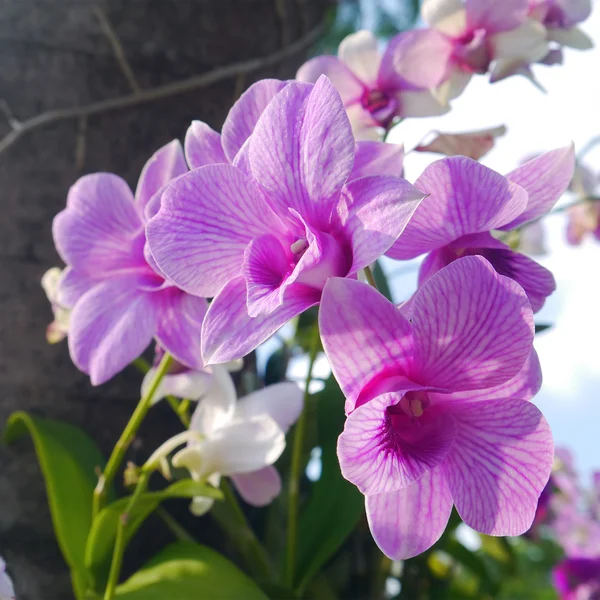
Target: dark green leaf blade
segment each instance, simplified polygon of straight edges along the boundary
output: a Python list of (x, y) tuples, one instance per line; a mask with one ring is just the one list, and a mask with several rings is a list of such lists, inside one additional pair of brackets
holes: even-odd
[(197, 544), (185, 542), (178, 542), (166, 547), (145, 566), (117, 588), (116, 599), (121, 600), (194, 600), (204, 599), (217, 600), (268, 600), (260, 588), (231, 562), (210, 548)]

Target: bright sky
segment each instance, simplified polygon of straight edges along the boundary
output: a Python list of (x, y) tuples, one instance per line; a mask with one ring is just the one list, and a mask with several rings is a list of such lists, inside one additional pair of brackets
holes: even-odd
[[(539, 260), (554, 273), (558, 289), (535, 319), (541, 323), (554, 323), (554, 328), (537, 336), (536, 344), (544, 374), (544, 385), (535, 400), (552, 426), (556, 444), (570, 447), (582, 472), (587, 474), (600, 467), (600, 242), (590, 240), (575, 249), (564, 242), (565, 218), (562, 214), (546, 219), (546, 237), (549, 254)], [(473, 80), (462, 97), (455, 101), (451, 112), (441, 118), (405, 122), (392, 133), (391, 141), (415, 142), (426, 132), (434, 128), (448, 133), (475, 130), (505, 124), (509, 132), (483, 160), (486, 165), (502, 173), (512, 170), (524, 156), (562, 146), (574, 141), (577, 150), (581, 148), (592, 138), (600, 134), (600, 3), (596, 2), (595, 11), (582, 28), (595, 40), (597, 48), (589, 51), (566, 50), (564, 66), (538, 67), (536, 75), (548, 93), (544, 94), (523, 78), (517, 76), (491, 86), (483, 76)], [(413, 153), (406, 158), (406, 178), (412, 183), (434, 156)], [(411, 273), (396, 277), (393, 288), (396, 300), (406, 299), (414, 289), (417, 274)], [(600, 172), (600, 146), (583, 161)], [(410, 269), (406, 264), (389, 261), (386, 266), (390, 269)]]

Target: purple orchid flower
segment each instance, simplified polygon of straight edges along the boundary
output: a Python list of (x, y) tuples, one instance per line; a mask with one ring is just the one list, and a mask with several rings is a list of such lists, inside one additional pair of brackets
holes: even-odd
[(584, 21), (590, 16), (592, 8), (591, 0), (530, 0), (529, 9), (530, 17), (539, 21), (545, 26), (549, 40), (561, 47), (565, 46), (581, 50), (593, 48), (592, 40), (580, 29), (575, 26)]
[(552, 577), (554, 585), (560, 596), (561, 600), (597, 600), (600, 596), (600, 557), (589, 558), (581, 557), (570, 557), (565, 559), (553, 570)]
[(276, 95), (261, 115), (251, 136), (242, 142), (233, 164), (206, 165), (177, 179), (163, 194), (160, 211), (148, 224), (147, 233), (151, 251), (162, 272), (188, 293), (213, 298), (202, 329), (202, 355), (207, 364), (226, 362), (247, 354), (293, 317), (319, 302), (325, 281), (332, 276), (353, 276), (386, 252), (401, 233), (424, 195), (400, 177), (386, 176), (362, 177), (349, 181), (355, 160), (355, 142), (339, 94), (325, 76), (315, 84), (290, 83)]
[[(291, 82), (272, 79), (264, 79), (250, 86), (232, 107), (225, 121), (220, 134), (201, 121), (194, 121), (188, 129), (184, 143), (186, 159), (192, 170), (210, 164), (231, 164), (251, 174), (247, 162), (247, 149), (244, 145), (252, 133), (262, 113), (277, 93), (284, 89)], [(355, 158), (352, 171), (348, 180), (371, 175), (390, 175), (401, 176), (403, 168), (404, 150), (402, 145), (369, 141), (358, 141), (355, 145)]]
[(523, 290), (512, 280), (497, 274), (485, 258), (472, 256), (457, 260), (428, 280), (400, 310), (370, 286), (353, 280), (332, 279), (326, 284), (319, 316), (321, 339), (335, 376), (347, 398), (346, 410), (350, 413), (337, 445), (342, 474), (365, 494), (368, 522), (376, 543), (388, 557), (405, 560), (429, 548), (443, 533), (454, 503), (463, 520), (475, 530), (491, 535), (519, 535), (531, 527), (539, 496), (549, 478), (553, 457), (553, 443), (549, 426), (536, 406), (528, 401), (538, 390), (541, 382), (538, 360), (533, 352), (533, 314)]
[(426, 44), (417, 39), (409, 32), (397, 35), (390, 42), (384, 54), (380, 55), (377, 39), (371, 32), (363, 30), (346, 37), (340, 44), (337, 56), (320, 56), (310, 60), (301, 67), (296, 76), (298, 80), (313, 83), (322, 75), (329, 77), (339, 92), (349, 117), (356, 139), (380, 139), (384, 130), (388, 128), (396, 117), (420, 117), (440, 115), (448, 111), (448, 106), (436, 99), (431, 90), (440, 84), (445, 73), (445, 64), (436, 63), (425, 69), (420, 66), (427, 62), (431, 54), (438, 52), (439, 43), (435, 45), (436, 40), (427, 40)]
[(134, 196), (126, 182), (116, 175), (105, 173), (87, 175), (79, 179), (70, 189), (66, 208), (54, 218), (53, 235), (58, 253), (67, 265), (59, 285), (57, 300), (61, 306), (72, 309), (68, 334), (69, 349), (73, 361), (78, 368), (89, 375), (94, 386), (105, 382), (139, 356), (154, 338), (180, 362), (192, 368), (202, 368), (200, 345), (201, 324), (207, 309), (206, 300), (187, 294), (172, 284), (156, 267), (146, 247), (144, 227), (149, 215), (157, 208), (161, 193), (167, 183), (188, 171), (181, 146), (176, 140), (158, 150), (144, 167)]
[[(534, 19), (528, 17), (528, 0), (434, 0), (426, 0), (422, 3), (421, 16), (430, 29), (414, 30), (421, 44), (436, 44), (437, 51), (429, 55), (428, 62), (421, 67), (436, 72), (445, 64), (447, 85), (441, 87), (448, 98), (453, 98), (462, 93), (473, 74), (489, 72), (491, 66), (500, 63), (507, 68), (515, 64), (528, 64), (544, 57), (549, 53), (545, 27)], [(493, 67), (492, 82), (513, 73), (499, 74)]]
[(574, 151), (572, 146), (549, 152), (520, 166), (505, 177), (473, 160), (463, 157), (451, 157), (439, 160), (429, 165), (415, 183), (415, 187), (429, 194), (416, 211), (403, 234), (387, 253), (390, 258), (406, 260), (430, 252), (420, 267), (419, 278), (420, 283), (460, 256), (471, 254), (482, 255), (491, 262), (499, 273), (512, 278), (524, 288), (530, 300), (534, 312), (538, 311), (555, 288), (554, 278), (549, 271), (527, 256), (516, 252), (491, 234), (493, 230), (510, 231), (542, 216), (553, 206), (567, 187), (572, 176), (574, 167)]

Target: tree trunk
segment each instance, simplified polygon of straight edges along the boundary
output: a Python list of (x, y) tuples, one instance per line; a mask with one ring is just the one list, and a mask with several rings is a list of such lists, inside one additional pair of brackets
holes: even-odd
[[(131, 368), (97, 389), (71, 364), (65, 342), (50, 347), (45, 341), (45, 329), (52, 316), (39, 282), (47, 268), (60, 264), (52, 242), (51, 221), (65, 205), (68, 188), (81, 174), (98, 171), (116, 172), (134, 186), (144, 161), (159, 147), (174, 138), (182, 138), (191, 120), (200, 119), (219, 129), (234, 99), (252, 82), (263, 77), (291, 78), (318, 34), (327, 0), (77, 0), (3, 0), (0, 16), (0, 93), (6, 118), (0, 119), (0, 136), (10, 136), (0, 152), (0, 176), (3, 214), (0, 224), (0, 379), (1, 385), (0, 422), (18, 409), (77, 424), (92, 435), (106, 455), (110, 451), (138, 399), (140, 376)], [(0, 551), (13, 577), (19, 600), (62, 600), (73, 597), (67, 571), (54, 538), (42, 479), (30, 442), (24, 440), (8, 448), (0, 447)], [(140, 442), (148, 449), (175, 431), (178, 425), (167, 411), (156, 410), (144, 426)], [(203, 80), (164, 89), (160, 87), (213, 71), (245, 60), (244, 68), (217, 73), (208, 84)], [(167, 539), (161, 529), (136, 546), (148, 554)], [(136, 93), (142, 91), (132, 102), (81, 110), (91, 104)], [(30, 127), (29, 119), (59, 108), (58, 112)], [(159, 89), (165, 94), (148, 97), (147, 91)], [(27, 125), (16, 133), (14, 119)], [(246, 62), (263, 57), (262, 66)]]

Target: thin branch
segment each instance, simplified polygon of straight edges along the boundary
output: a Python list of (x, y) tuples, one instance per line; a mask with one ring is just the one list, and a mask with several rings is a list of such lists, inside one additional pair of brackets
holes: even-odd
[(18, 131), (22, 127), (22, 123), (15, 117), (13, 112), (8, 102), (4, 99), (0, 99), (0, 110), (4, 115), (9, 125), (13, 131)]
[(242, 73), (247, 74), (275, 64), (307, 48), (318, 39), (324, 29), (324, 24), (320, 24), (305, 36), (287, 47), (266, 57), (262, 57), (236, 63), (179, 81), (124, 96), (109, 99), (89, 104), (85, 106), (62, 109), (50, 110), (22, 122), (20, 128), (9, 133), (0, 142), (0, 154), (14, 143), (24, 134), (40, 127), (61, 121), (105, 113), (114, 110), (119, 110), (156, 101), (195, 90), (238, 75)]
[(133, 71), (128, 61), (121, 43), (113, 27), (108, 18), (99, 6), (95, 6), (92, 10), (99, 22), (101, 27), (109, 42), (113, 51), (115, 57), (124, 76), (134, 93), (140, 92), (141, 89), (136, 79)]

